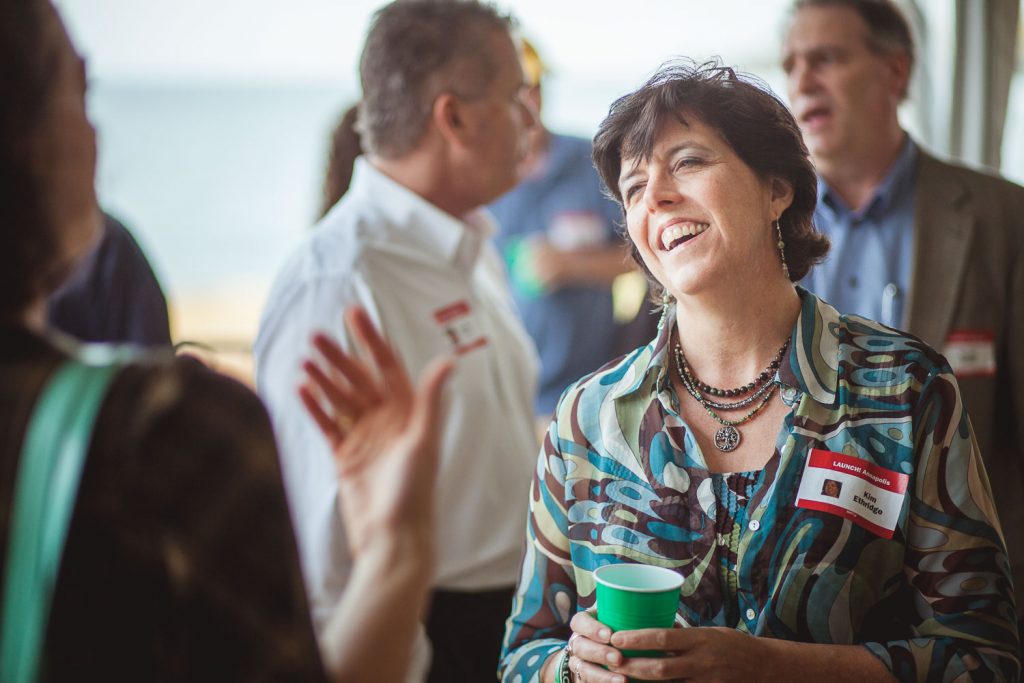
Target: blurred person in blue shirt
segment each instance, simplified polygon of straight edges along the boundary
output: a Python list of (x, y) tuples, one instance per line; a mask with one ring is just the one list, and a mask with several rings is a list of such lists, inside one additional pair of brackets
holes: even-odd
[[(541, 362), (540, 384), (534, 413), (546, 423), (564, 389), (574, 380), (595, 370), (621, 353), (613, 313), (612, 282), (618, 275), (633, 270), (627, 250), (616, 228), (622, 217), (618, 206), (603, 194), (601, 182), (592, 164), (590, 140), (553, 133), (540, 124), (530, 130), (530, 152), (520, 166), (521, 183), (489, 206), (500, 227), (495, 240), (509, 267), (512, 289), (527, 330), (537, 346)], [(542, 101), (541, 81), (546, 69), (533, 46), (523, 39), (520, 51), (528, 87), (527, 98), (539, 115)]]
[(96, 246), (81, 259), (71, 277), (48, 300), (47, 315), (50, 326), (82, 341), (128, 343), (154, 347), (169, 347), (171, 343), (167, 303), (159, 282), (143, 250), (126, 227), (111, 215), (104, 213), (101, 237)]

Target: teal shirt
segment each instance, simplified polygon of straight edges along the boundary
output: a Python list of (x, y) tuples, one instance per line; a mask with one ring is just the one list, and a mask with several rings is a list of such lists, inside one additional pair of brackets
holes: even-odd
[[(685, 576), (676, 622), (682, 626), (726, 626), (749, 634), (812, 643), (863, 644), (901, 680), (949, 680), (968, 670), (983, 679), (1016, 680), (1018, 643), (1006, 551), (983, 467), (953, 374), (942, 356), (917, 339), (860, 317), (844, 316), (801, 287), (801, 307), (790, 350), (778, 372), (781, 399), (790, 407), (771, 457), (762, 471), (710, 474), (692, 432), (680, 416), (670, 380), (669, 325), (649, 344), (572, 385), (561, 399), (538, 460), (531, 496), (525, 559), (504, 642), (502, 681), (535, 681), (546, 658), (566, 643), (572, 614), (595, 606), (593, 569), (608, 563), (637, 562), (673, 568)], [(838, 515), (796, 506), (796, 497), (811, 448), (843, 454), (910, 477), (891, 540)]]

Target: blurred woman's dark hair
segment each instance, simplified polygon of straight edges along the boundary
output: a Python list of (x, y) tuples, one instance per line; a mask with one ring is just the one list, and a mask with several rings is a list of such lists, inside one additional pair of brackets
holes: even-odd
[(322, 202), (319, 216), (323, 217), (347, 191), (351, 182), (355, 159), (363, 153), (359, 133), (356, 129), (358, 102), (345, 110), (336, 125), (332, 133), (324, 184)]
[[(790, 276), (793, 281), (801, 279), (814, 264), (822, 260), (829, 247), (828, 239), (813, 227), (813, 214), (817, 199), (817, 178), (798, 126), (788, 109), (764, 83), (752, 76), (740, 74), (716, 61), (700, 63), (685, 58), (665, 63), (640, 89), (615, 101), (594, 139), (593, 160), (610, 195), (622, 205), (618, 182), (623, 159), (649, 159), (662, 124), (671, 116), (685, 122), (690, 116), (715, 129), (741, 160), (763, 179), (777, 178), (790, 184), (794, 192), (793, 202), (779, 218)], [(633, 257), (651, 278), (634, 244), (632, 248)], [(652, 280), (654, 286), (660, 293), (660, 285)]]
[(35, 132), (48, 113), (53, 75), (58, 65), (59, 53), (52, 41), (44, 39), (48, 6), (35, 0), (3, 0), (0, 4), (0, 321), (21, 315), (32, 302), (59, 284), (58, 260), (59, 230), (47, 210), (46, 193), (41, 189), (45, 171), (37, 155)]

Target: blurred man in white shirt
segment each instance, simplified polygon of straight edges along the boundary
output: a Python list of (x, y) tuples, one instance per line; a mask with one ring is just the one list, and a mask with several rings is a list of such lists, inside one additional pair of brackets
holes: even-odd
[(321, 222), (277, 277), (262, 319), (256, 345), (258, 389), (274, 420), (316, 626), (340, 597), (350, 560), (340, 523), (331, 461), (321, 435), (294, 398), (310, 332), (323, 329), (351, 350), (351, 337), (342, 322), (342, 311), (355, 303), (365, 308), (415, 377), (435, 355), (453, 354), (458, 360), (449, 386), (438, 489), (438, 558), (431, 606), (425, 619), (434, 654), (429, 681), (489, 680), (495, 676), (504, 620), (510, 609), (526, 517), (529, 486), (537, 450), (531, 423), (537, 372), (536, 353), (515, 312), (499, 257), (488, 241), (493, 230), (487, 215), (477, 210), (515, 185), (517, 164), (525, 152), (525, 132), (535, 121), (522, 99), (523, 77), (508, 18), (477, 2), (395, 2), (376, 13), (359, 64), (363, 90), (358, 123), (366, 156), (357, 159), (351, 189)]

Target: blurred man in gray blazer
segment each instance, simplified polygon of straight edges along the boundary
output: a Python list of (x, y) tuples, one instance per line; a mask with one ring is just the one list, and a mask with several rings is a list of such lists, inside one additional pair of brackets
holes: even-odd
[(793, 6), (782, 54), (790, 101), (819, 175), (819, 201), (814, 220), (834, 243), (827, 261), (814, 269), (802, 283), (845, 313), (856, 313), (913, 333), (944, 353), (956, 373), (989, 477), (1010, 556), (1016, 588), (1018, 619), (1024, 612), (1024, 189), (1003, 179), (934, 159), (901, 129), (896, 110), (906, 94), (915, 54), (908, 24), (889, 0), (797, 0)]

